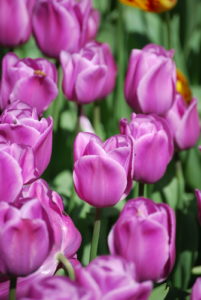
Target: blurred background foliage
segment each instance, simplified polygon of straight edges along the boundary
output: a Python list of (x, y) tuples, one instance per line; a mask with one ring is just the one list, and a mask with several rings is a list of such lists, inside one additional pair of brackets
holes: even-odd
[[(125, 74), (130, 53), (133, 48), (141, 48), (148, 43), (154, 43), (175, 49), (175, 60), (178, 68), (188, 77), (193, 94), (198, 100), (199, 111), (201, 115), (201, 0), (179, 0), (175, 8), (171, 12), (161, 14), (147, 13), (131, 7), (123, 6), (115, 0), (94, 0), (94, 4), (101, 14), (101, 21), (99, 33), (97, 39), (102, 42), (106, 42), (110, 44), (118, 66), (118, 75), (116, 87), (113, 93), (98, 103), (85, 106), (84, 111), (94, 125), (97, 133), (104, 139), (118, 132), (118, 120), (124, 117), (129, 118), (131, 111), (124, 99), (123, 91)], [(191, 273), (194, 266), (201, 265), (201, 251), (200, 236), (201, 230), (197, 220), (197, 211), (194, 193), (195, 188), (201, 189), (201, 156), (196, 145), (193, 149), (179, 153), (169, 166), (166, 175), (156, 185), (147, 187), (146, 196), (151, 198), (157, 202), (166, 202), (175, 209), (177, 217), (177, 258), (174, 270), (167, 282), (156, 286), (150, 300), (188, 299), (188, 292), (194, 281), (196, 274)], [(52, 159), (50, 164), (43, 177), (47, 180), (51, 187), (61, 194), (64, 200), (66, 210), (72, 217), (82, 234), (83, 238), (83, 245), (78, 254), (80, 259), (84, 264), (88, 264), (94, 209), (79, 199), (74, 190), (72, 180), (73, 158), (73, 144), (77, 119), (77, 108), (75, 103), (66, 101), (62, 93), (61, 86), (62, 75), (59, 67), (59, 77), (60, 93), (45, 115), (52, 115), (54, 119), (54, 135)], [(122, 201), (112, 208), (104, 209), (99, 250), (99, 254), (108, 253), (107, 242), (108, 232), (115, 221), (125, 201)], [(22, 58), (28, 56), (34, 58), (43, 56), (37, 47), (33, 38), (27, 43), (14, 51)], [(130, 197), (136, 197), (138, 188), (136, 183)], [(97, 104), (100, 107), (100, 114), (95, 113)], [(201, 275), (200, 268), (193, 272)], [(177, 162), (182, 161), (182, 165)]]

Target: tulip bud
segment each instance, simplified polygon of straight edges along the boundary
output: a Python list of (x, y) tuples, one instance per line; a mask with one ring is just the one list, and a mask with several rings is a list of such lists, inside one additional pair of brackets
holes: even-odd
[(192, 292), (191, 295), (190, 300), (200, 300), (201, 298), (201, 277), (200, 277), (198, 278), (197, 278), (192, 288)]
[(139, 8), (145, 11), (152, 12), (160, 13), (166, 11), (170, 10), (176, 5), (177, 1), (178, 0), (157, 0), (159, 1), (153, 0), (120, 0), (120, 2), (122, 2), (124, 4)]
[(71, 53), (76, 52), (81, 48), (89, 41), (95, 37), (99, 24), (99, 13), (92, 6), (92, 0), (80, 0), (82, 1), (72, 0), (57, 1), (47, 0), (38, 0), (36, 3), (33, 14), (33, 29), (36, 40), (39, 47), (44, 54), (50, 57), (59, 58), (60, 52), (63, 50)]
[(183, 150), (193, 147), (199, 138), (200, 134), (200, 127), (199, 114), (197, 108), (197, 100), (194, 98), (192, 98), (192, 94), (186, 77), (182, 73), (179, 69), (177, 72), (177, 82), (176, 86), (177, 92), (174, 102), (172, 106), (168, 111), (166, 115), (166, 118), (171, 129), (174, 137), (175, 144), (178, 149)]
[(117, 68), (110, 49), (107, 44), (103, 44), (96, 42), (91, 42), (86, 45), (85, 48), (81, 49), (79, 53), (76, 53), (71, 55), (68, 53), (62, 52), (60, 57), (63, 71), (64, 74), (62, 86), (63, 87), (63, 91), (68, 100), (75, 101), (81, 104), (86, 104), (105, 97), (113, 90), (115, 83)]
[(201, 191), (197, 189), (196, 188), (195, 193), (197, 201), (198, 214), (198, 218), (200, 225), (201, 223)]
[(114, 255), (119, 255), (130, 261), (135, 262), (137, 279), (141, 281), (144, 280), (151, 280), (155, 281), (164, 280), (170, 273), (173, 267), (175, 259), (175, 215), (173, 210), (167, 204), (155, 204), (152, 200), (143, 198), (137, 198), (128, 201), (126, 204), (117, 221), (110, 232), (108, 241), (110, 252)]
[(79, 133), (75, 139), (74, 148), (74, 167), (73, 178), (76, 191), (79, 197), (90, 204), (96, 207), (105, 207), (114, 205), (123, 197), (128, 194), (132, 186), (133, 160), (133, 153), (132, 142), (126, 136), (118, 135), (110, 138), (104, 143), (100, 140), (98, 136), (88, 133)]
[(88, 290), (92, 290), (94, 294), (94, 299), (123, 300), (129, 300), (133, 299), (138, 300), (147, 300), (151, 292), (152, 287), (152, 283), (149, 281), (139, 283), (136, 278), (135, 265), (132, 263), (127, 261), (120, 257), (116, 256), (109, 255), (107, 256), (101, 256), (92, 261), (86, 268), (78, 268), (76, 271), (76, 277), (79, 284), (84, 287)]
[(126, 118), (120, 121), (120, 130), (121, 134), (125, 134), (133, 139), (135, 156), (134, 173), (133, 179), (137, 181), (141, 181), (145, 183), (153, 183), (159, 180), (164, 174), (166, 170), (167, 166), (171, 159), (173, 154), (173, 140), (171, 132), (166, 121), (162, 118), (155, 115), (137, 115), (133, 113), (131, 117), (131, 121), (129, 124)]
[(33, 7), (35, 0), (0, 0), (0, 45), (8, 47), (14, 47), (18, 45), (27, 41), (31, 34), (31, 16)]
[(56, 97), (58, 92), (57, 83), (57, 74), (55, 65), (46, 60), (41, 58), (33, 59), (30, 58), (20, 59), (13, 53), (9, 53), (4, 56), (2, 63), (2, 79), (0, 85), (0, 108), (4, 109), (11, 103), (17, 100), (24, 102), (31, 106), (36, 108), (39, 115), (40, 114), (47, 109), (50, 104)]
[(172, 59), (174, 52), (173, 50), (166, 51), (163, 47), (153, 44), (149, 44), (141, 50), (134, 49), (132, 52), (129, 60), (127, 73), (125, 83), (125, 97), (128, 103), (136, 113), (155, 113), (159, 115), (164, 115), (171, 106), (173, 102), (175, 94), (176, 74), (176, 69), (175, 64)]

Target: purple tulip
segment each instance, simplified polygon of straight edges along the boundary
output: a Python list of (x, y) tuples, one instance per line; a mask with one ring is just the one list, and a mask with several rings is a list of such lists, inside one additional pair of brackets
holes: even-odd
[(58, 93), (57, 82), (57, 74), (55, 65), (45, 59), (39, 58), (35, 59), (27, 58), (23, 59), (19, 59), (14, 53), (9, 53), (4, 56), (2, 63), (2, 78), (0, 86), (0, 105), (1, 109), (5, 109), (9, 103), (19, 100), (26, 103), (32, 107), (36, 107), (38, 114), (40, 114), (47, 109), (50, 104), (56, 97)]
[(131, 121), (129, 124), (126, 118), (120, 121), (120, 132), (129, 136), (133, 138), (134, 144), (135, 159), (134, 172), (134, 180), (143, 182), (148, 183), (153, 183), (157, 181), (165, 174), (166, 168), (172, 157), (174, 148), (173, 147), (173, 140), (171, 132), (168, 126), (167, 121), (162, 118), (155, 115), (136, 115), (134, 112), (131, 116)]
[(4, 144), (0, 143), (0, 171), (1, 169), (0, 176), (0, 204), (2, 200), (3, 201), (11, 202), (15, 201), (21, 190), (23, 185), (23, 181), (22, 170), (19, 164), (13, 156), (7, 152), (4, 146)]
[(200, 300), (201, 298), (201, 277), (197, 278), (192, 288), (192, 291), (190, 300)]
[(164, 280), (170, 273), (173, 267), (175, 259), (175, 215), (173, 209), (165, 204), (155, 204), (152, 200), (143, 198), (137, 198), (128, 201), (126, 204), (117, 221), (110, 232), (108, 241), (110, 252), (114, 255), (120, 255), (130, 261), (134, 262), (136, 267), (136, 272), (138, 280), (151, 280), (155, 281)]
[[(52, 276), (55, 272), (58, 266), (57, 253), (63, 253), (70, 261), (75, 259), (75, 254), (79, 247), (81, 242), (81, 236), (77, 229), (73, 223), (70, 217), (63, 213), (64, 208), (62, 200), (60, 196), (54, 191), (50, 190), (47, 184), (44, 180), (40, 179), (41, 180), (37, 180), (30, 185), (24, 186), (21, 194), (17, 201), (16, 200), (14, 204), (19, 210), (24, 204), (29, 203), (30, 199), (37, 199), (39, 203), (45, 212), (45, 215), (47, 215), (51, 224), (52, 232), (54, 239), (51, 250), (44, 262), (37, 271), (30, 275), (24, 278), (19, 278), (17, 288), (17, 299), (25, 295), (29, 290), (29, 286), (37, 280), (48, 276)], [(0, 282), (0, 300), (8, 300), (8, 292), (9, 282), (5, 278), (4, 282)]]
[(23, 205), (20, 209), (10, 206), (5, 202), (0, 202), (0, 271), (1, 273), (13, 276), (26, 276), (37, 270), (42, 264), (50, 252), (54, 241), (51, 225), (47, 215), (37, 199), (31, 199)]
[(166, 118), (171, 129), (173, 133), (175, 143), (178, 149), (183, 150), (193, 147), (198, 140), (200, 135), (200, 125), (199, 116), (197, 108), (197, 101), (194, 97), (190, 102), (191, 103), (186, 103), (186, 102), (181, 94), (177, 94), (174, 102), (172, 106), (168, 111), (166, 115)]
[[(52, 118), (43, 118), (39, 120), (35, 109), (32, 108), (26, 104), (16, 101), (9, 106), (4, 111), (0, 118), (0, 136), (1, 136), (10, 143), (15, 143), (20, 144), (21, 148), (23, 146), (30, 148), (31, 153), (27, 157), (27, 161), (25, 168), (21, 167), (24, 171), (24, 182), (26, 183), (35, 178), (39, 177), (44, 171), (49, 163), (51, 155), (52, 149), (52, 131), (53, 123)], [(20, 160), (24, 165), (25, 160)], [(31, 155), (34, 160), (32, 164), (31, 163), (32, 160)]]
[(0, 45), (10, 47), (14, 47), (18, 45), (27, 41), (31, 34), (31, 17), (33, 6), (36, 0), (0, 0)]
[(136, 113), (155, 113), (159, 115), (164, 115), (171, 106), (173, 102), (175, 94), (176, 76), (176, 66), (172, 59), (174, 52), (173, 50), (167, 51), (163, 47), (153, 44), (149, 44), (141, 50), (135, 49), (132, 51), (128, 65), (128, 69), (125, 84), (125, 97), (128, 103)]
[(63, 91), (68, 100), (75, 101), (81, 104), (86, 104), (105, 97), (112, 92), (113, 88), (114, 88), (117, 70), (115, 62), (110, 49), (107, 44), (103, 44), (96, 42), (91, 42), (86, 45), (85, 48), (81, 49), (79, 53), (71, 54), (63, 51), (60, 56), (63, 72), (64, 74), (62, 86), (63, 86)]
[(50, 57), (59, 58), (60, 52), (63, 50), (70, 52), (77, 52), (81, 48), (89, 41), (95, 37), (99, 24), (99, 14), (97, 10), (93, 9), (91, 0), (80, 0), (82, 1), (72, 0), (55, 1), (49, 0), (38, 0), (36, 3), (33, 14), (33, 29), (35, 37), (39, 47), (43, 53)]
[(74, 162), (75, 160), (73, 176), (75, 188), (77, 193), (81, 199), (96, 207), (105, 207), (114, 205), (123, 197), (128, 194), (132, 186), (132, 178), (133, 172), (132, 168), (133, 164), (133, 149), (131, 140), (125, 136), (119, 135), (113, 136), (104, 143), (96, 135), (88, 133), (79, 133), (75, 139), (74, 148)]
[(120, 257), (110, 255), (99, 257), (94, 260), (85, 268), (80, 268), (76, 269), (76, 277), (79, 284), (89, 290), (92, 290), (94, 294), (94, 299), (113, 300), (129, 300), (133, 299), (138, 300), (147, 300), (151, 292), (152, 287), (152, 283), (149, 281), (139, 283), (136, 279), (135, 267), (133, 263), (127, 261)]
[(65, 277), (53, 276), (55, 277), (50, 277), (44, 278), (40, 280), (36, 280), (30, 287), (24, 295), (24, 296), (19, 298), (19, 300), (47, 300), (45, 299), (54, 300), (58, 299), (73, 300), (97, 300), (99, 299), (94, 299), (93, 295), (91, 291), (83, 288), (76, 283), (69, 280), (69, 279)]

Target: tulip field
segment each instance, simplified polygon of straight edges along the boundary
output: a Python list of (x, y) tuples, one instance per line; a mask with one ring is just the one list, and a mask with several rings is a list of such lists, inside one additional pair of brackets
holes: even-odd
[(201, 0), (0, 0), (0, 300), (201, 300), (201, 89)]

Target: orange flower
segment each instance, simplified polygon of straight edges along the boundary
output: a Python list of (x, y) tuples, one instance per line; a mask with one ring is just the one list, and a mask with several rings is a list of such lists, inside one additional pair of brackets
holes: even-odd
[(188, 105), (191, 102), (192, 98), (192, 93), (190, 88), (189, 83), (187, 79), (183, 73), (178, 69), (177, 70), (177, 77), (176, 88), (177, 92), (183, 96), (183, 98)]
[(171, 9), (176, 5), (177, 1), (178, 0), (119, 0), (124, 4), (129, 5), (135, 7), (137, 7), (145, 11), (160, 13)]

